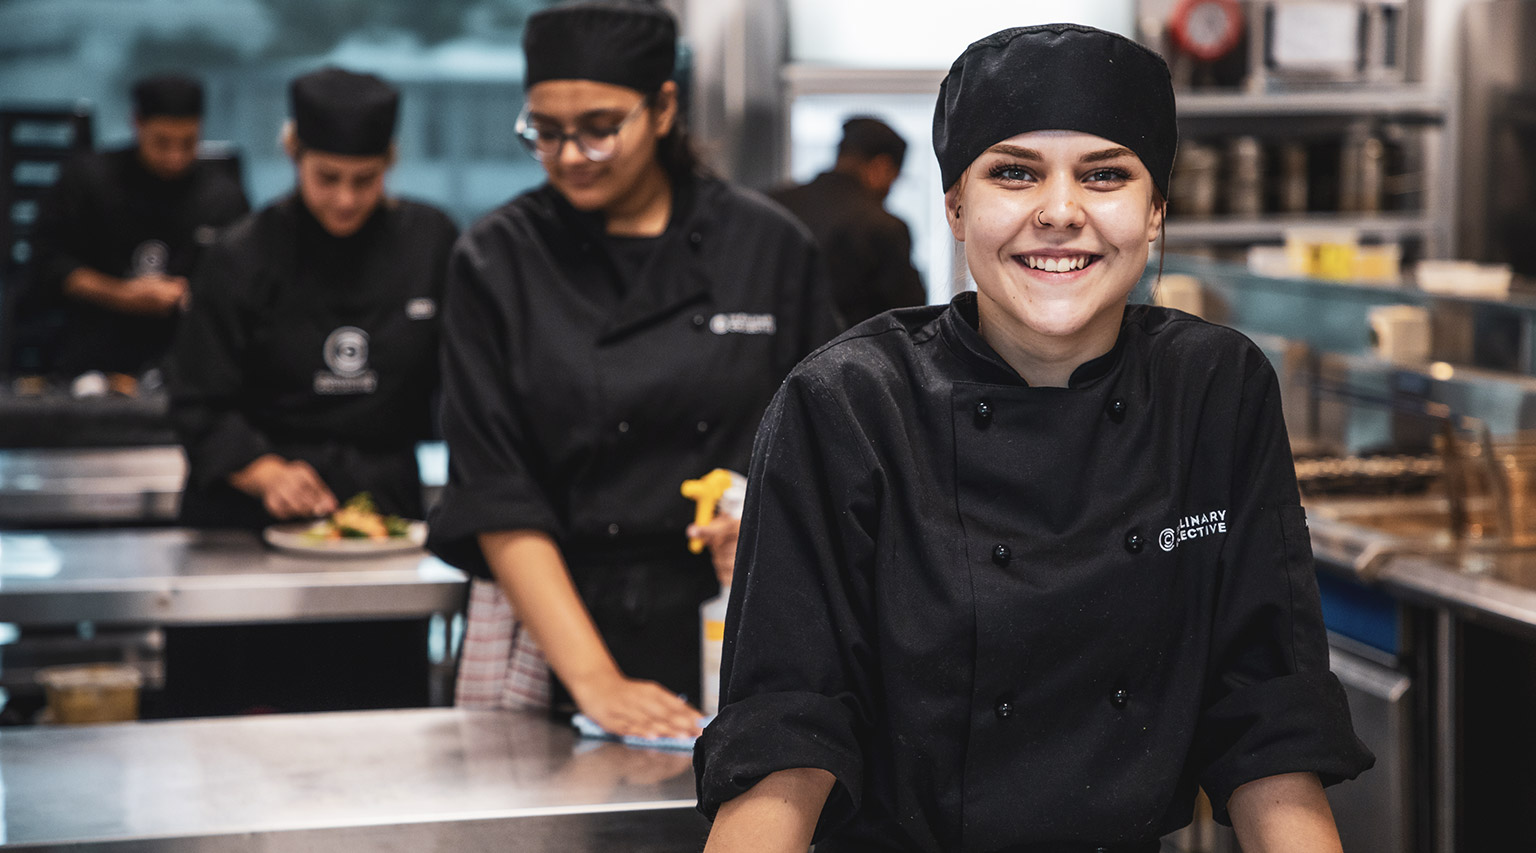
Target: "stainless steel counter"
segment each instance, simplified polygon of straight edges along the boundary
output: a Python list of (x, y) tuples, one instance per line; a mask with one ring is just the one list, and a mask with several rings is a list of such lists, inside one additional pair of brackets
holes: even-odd
[(568, 728), (539, 716), (446, 709), (270, 716), (80, 727), (0, 730), (1, 846), (34, 849), (181, 851), (235, 850), (292, 851), (515, 849), (521, 851), (698, 850), (706, 829), (695, 807), (690, 755), (579, 741)]
[(0, 525), (12, 528), (66, 522), (166, 522), (176, 518), (186, 467), (184, 453), (176, 446), (96, 449), (36, 449), (0, 451)]
[[(167, 523), (176, 519), (188, 463), (180, 446), (144, 446), (140, 447), (0, 449), (0, 528), (20, 529), (71, 524), (132, 523)], [(417, 447), (418, 464), (423, 483), (425, 504), (430, 507), (447, 478), (446, 446), (441, 441), (420, 443)]]
[(0, 533), (0, 621), (30, 626), (71, 625), (87, 620), (132, 625), (206, 624), (296, 620), (395, 618), (453, 612), (461, 606), (466, 575), (422, 551), (379, 557), (337, 557), (294, 555), (269, 549), (252, 532), (150, 529)]

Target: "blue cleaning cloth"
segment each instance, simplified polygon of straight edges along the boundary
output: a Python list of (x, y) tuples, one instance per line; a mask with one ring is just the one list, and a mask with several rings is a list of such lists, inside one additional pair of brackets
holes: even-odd
[[(697, 738), (691, 737), (665, 737), (651, 738), (636, 736), (619, 736), (607, 731), (586, 715), (578, 713), (572, 717), (571, 722), (581, 737), (586, 738), (612, 741), (635, 747), (684, 751), (692, 751)], [(702, 728), (712, 720), (713, 716), (700, 717), (699, 724)]]

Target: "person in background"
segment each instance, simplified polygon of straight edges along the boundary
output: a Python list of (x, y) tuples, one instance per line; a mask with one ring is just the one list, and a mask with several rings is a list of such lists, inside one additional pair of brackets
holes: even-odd
[(707, 853), (803, 851), (815, 836), (817, 853), (953, 850), (1156, 853), (1162, 836), (1190, 823), (1199, 788), (1247, 851), (1339, 852), (1340, 842), (1322, 785), (1356, 777), (1374, 761), (1352, 729), (1348, 701), (1330, 663), (1314, 567), (1274, 370), (1262, 351), (1239, 333), (1171, 309), (1127, 304), (1161, 232), (1178, 136), (1173, 85), (1162, 57), (1125, 37), (1081, 25), (1052, 24), (1003, 30), (968, 46), (939, 88), (933, 129), (948, 222), (977, 287), (945, 305), (888, 312), (820, 349), (792, 372), (765, 415), (753, 458), (725, 636), (721, 709), (694, 749), (700, 809), (715, 819)]
[[(377, 76), (327, 67), (291, 81), (292, 120), (282, 138), (295, 167), (296, 190), (229, 229), (209, 251), (193, 277), (191, 302), (167, 362), (171, 420), (187, 452), (189, 471), (180, 509), (183, 523), (200, 527), (259, 528), (278, 521), (323, 517), (359, 493), (368, 493), (377, 511), (419, 520), (424, 514), (415, 445), (432, 434), (431, 410), (438, 379), (439, 307), (456, 226), (439, 209), (387, 194), (399, 92)], [(281, 639), (254, 638), (264, 629), (241, 629), (246, 685), (230, 680), (229, 708), (251, 701), (291, 711), (425, 702), (426, 627), (424, 622), (311, 627), (302, 643), (294, 626), (273, 627)], [(216, 703), (210, 687), (195, 704), (200, 710)], [(233, 649), (235, 634), (223, 634), (219, 643)], [(168, 689), (174, 659), (167, 639)], [(183, 642), (177, 650), (192, 658), (198, 651)]]
[(910, 231), (903, 221), (886, 210), (883, 203), (901, 171), (907, 146), (903, 138), (884, 122), (871, 117), (855, 117), (845, 122), (834, 166), (808, 183), (772, 191), (769, 196), (787, 208), (810, 229), (821, 250), (833, 287), (834, 301), (844, 323), (851, 326), (888, 309), (921, 305), (928, 301), (920, 274), (912, 265)]
[(197, 159), (205, 100), (201, 84), (190, 77), (172, 74), (141, 79), (132, 87), (134, 144), (119, 149), (83, 155), (66, 166), (54, 191), (41, 207), (35, 240), (37, 287), (63, 294), (70, 309), (59, 356), (58, 372), (71, 377), (93, 370), (117, 375), (116, 388), (131, 391), (133, 378), (156, 366), (170, 345), (188, 289), (187, 277), (218, 231), (249, 211), (245, 194), (229, 170), (219, 164)]
[(576, 707), (616, 734), (696, 734), (699, 697), (701, 603), (716, 595), (734, 560), (736, 522), (723, 518), (694, 532), (710, 550), (693, 554), (687, 537), (694, 506), (679, 493), (682, 483), (717, 468), (742, 470), (764, 407), (793, 364), (833, 334), (832, 311), (813, 246), (801, 226), (769, 201), (702, 173), (683, 130), (675, 81), (676, 22), (656, 3), (606, 1), (562, 4), (532, 15), (525, 30), (527, 101), (518, 132), (547, 173), (548, 183), (515, 198), (468, 229), (451, 259), (445, 321), (443, 433), (449, 448), (450, 478), (430, 521), (429, 548), (474, 576), (456, 698), (460, 707)]

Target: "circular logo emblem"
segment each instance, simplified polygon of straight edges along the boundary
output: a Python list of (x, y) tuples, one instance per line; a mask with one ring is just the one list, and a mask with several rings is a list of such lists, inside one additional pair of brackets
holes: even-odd
[(134, 252), (131, 263), (131, 268), (133, 276), (158, 275), (164, 275), (168, 268), (169, 256), (169, 247), (165, 243), (158, 240), (150, 240), (139, 245)]
[(710, 331), (717, 335), (726, 335), (730, 330), (730, 319), (724, 314), (715, 314), (711, 319), (709, 325)]
[(1175, 530), (1171, 528), (1166, 528), (1161, 533), (1159, 537), (1159, 544), (1163, 551), (1170, 552), (1174, 549), (1177, 543)]
[(366, 370), (369, 356), (369, 338), (367, 333), (361, 329), (349, 326), (335, 329), (325, 341), (323, 354), (326, 365), (336, 374), (346, 377), (357, 376)]

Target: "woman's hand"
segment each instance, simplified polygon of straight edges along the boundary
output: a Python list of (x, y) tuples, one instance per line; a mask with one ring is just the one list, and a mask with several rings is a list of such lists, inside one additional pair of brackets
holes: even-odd
[(702, 539), (709, 549), (717, 576), (722, 587), (731, 586), (740, 527), (740, 519), (717, 515), (712, 521), (703, 525), (690, 525), (687, 530), (687, 535), (691, 538)]
[(235, 488), (260, 500), (268, 513), (279, 519), (312, 518), (326, 515), (337, 510), (338, 503), (334, 495), (312, 466), (301, 460), (288, 460), (275, 454), (265, 454), (230, 476), (229, 481)]
[(566, 684), (581, 711), (611, 733), (622, 736), (659, 737), (695, 737), (702, 733), (698, 723), (703, 714), (658, 683), (628, 678), (615, 670), (589, 680)]

